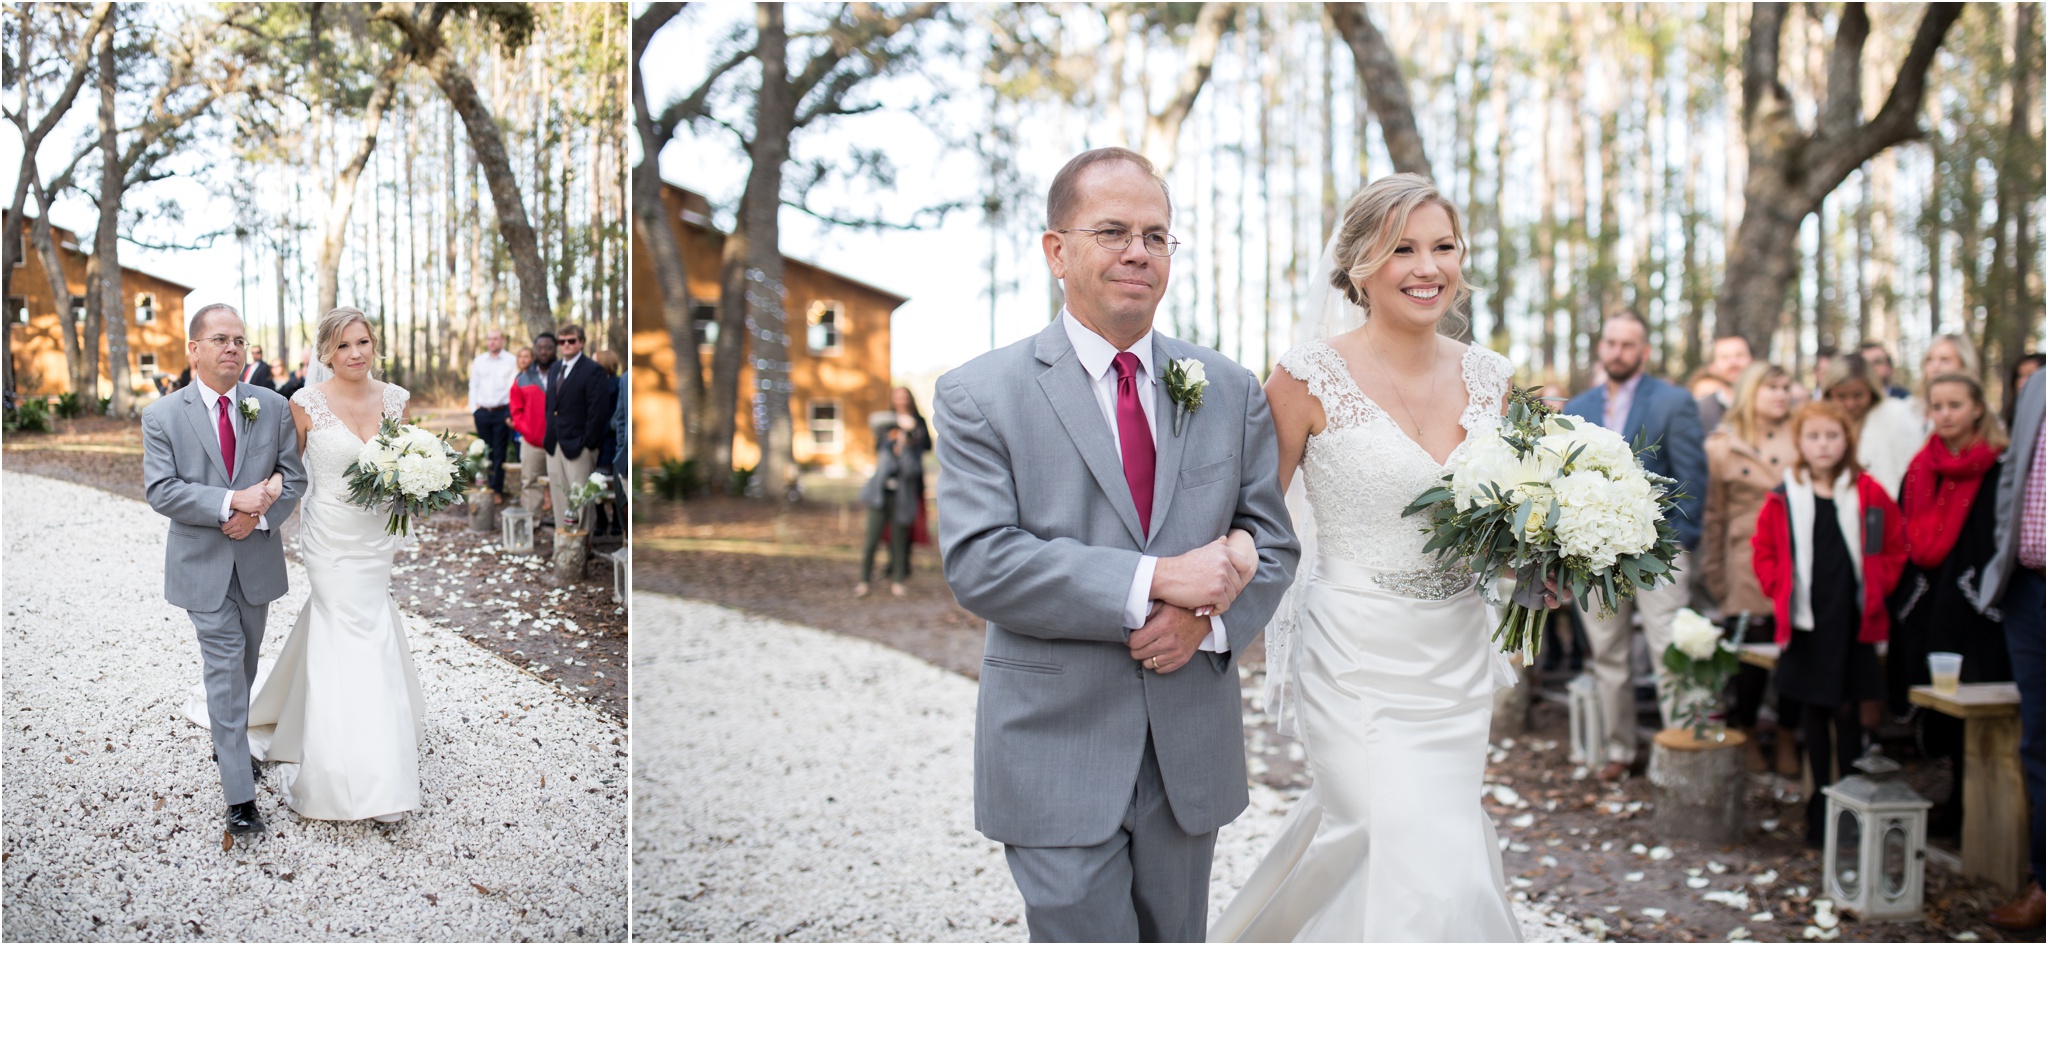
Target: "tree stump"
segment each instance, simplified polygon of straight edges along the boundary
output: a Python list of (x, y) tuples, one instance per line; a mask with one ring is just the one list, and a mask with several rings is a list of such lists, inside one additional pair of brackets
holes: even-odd
[(485, 487), (480, 487), (471, 490), (468, 496), (467, 508), (472, 531), (488, 533), (495, 531), (498, 524), (496, 503), (492, 491)]
[(558, 587), (570, 587), (581, 582), (588, 553), (589, 533), (580, 531), (557, 529), (552, 563), (555, 582)]
[(1647, 775), (1655, 791), (1655, 809), (1651, 826), (1662, 835), (1716, 844), (1739, 842), (1744, 830), (1744, 784), (1746, 776), (1743, 747), (1747, 738), (1741, 730), (1726, 730), (1720, 739), (1696, 740), (1690, 729), (1674, 728), (1661, 731), (1655, 736)]

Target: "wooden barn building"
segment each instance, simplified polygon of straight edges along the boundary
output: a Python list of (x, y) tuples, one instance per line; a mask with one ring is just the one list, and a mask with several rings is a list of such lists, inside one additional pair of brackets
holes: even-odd
[[(785, 313), (788, 323), (794, 456), (800, 468), (835, 477), (866, 474), (875, 464), (874, 443), (867, 426), (869, 414), (889, 409), (891, 382), (891, 315), (907, 298), (803, 261), (785, 257)], [(632, 357), (634, 461), (647, 468), (684, 454), (678, 375), (665, 326), (658, 282), (638, 236), (633, 243)], [(699, 345), (692, 355), (709, 382), (718, 323), (720, 257), (725, 235), (713, 225), (707, 200), (695, 192), (664, 184), (663, 199), (682, 246), (693, 308), (692, 327)], [(754, 368), (743, 363), (733, 451), (734, 467), (754, 467), (761, 456), (753, 424)]]
[[(21, 257), (13, 271), (5, 307), (19, 395), (53, 395), (73, 391), (59, 331), (55, 301), (40, 254), (34, 247), (28, 227), (24, 226)], [(154, 395), (152, 380), (159, 373), (175, 376), (186, 366), (185, 298), (194, 288), (124, 265), (121, 290), (126, 309), (129, 374), (133, 393), (146, 399)], [(77, 247), (77, 237), (67, 229), (52, 227), (69, 287), (74, 297), (72, 323), (82, 336), (84, 323), (87, 255)], [(99, 354), (97, 396), (112, 395), (104, 330), (96, 347)]]

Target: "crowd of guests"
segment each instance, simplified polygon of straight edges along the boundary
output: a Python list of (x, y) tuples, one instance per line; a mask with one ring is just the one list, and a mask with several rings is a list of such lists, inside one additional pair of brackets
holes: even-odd
[[(1992, 410), (1980, 357), (1965, 337), (1947, 333), (1928, 344), (1917, 389), (1902, 386), (1888, 348), (1876, 342), (1820, 363), (1809, 388), (1780, 366), (1756, 361), (1743, 338), (1717, 339), (1707, 363), (1680, 388), (1643, 373), (1648, 324), (1626, 309), (1607, 318), (1597, 350), (1602, 381), (1566, 404), (1566, 411), (1653, 446), (1644, 463), (1688, 495), (1675, 522), (1685, 553), (1678, 566), (1684, 584), (1644, 594), (1605, 622), (1582, 617), (1580, 626), (1609, 726), (1603, 780), (1619, 779), (1639, 762), (1629, 650), (1634, 612), (1659, 670), (1675, 612), (1690, 602), (1733, 624), (1748, 613), (1746, 640), (1781, 646), (1775, 670), (1746, 667), (1731, 684), (1727, 720), (1750, 735), (1750, 770), (1798, 779), (1803, 761), (1816, 793), (1808, 796), (1807, 842), (1818, 847), (1825, 831), (1822, 787), (1846, 774), (1880, 731), (1912, 727), (1924, 752), (1962, 764), (1961, 722), (1909, 706), (1909, 690), (1929, 682), (1929, 652), (1962, 654), (1961, 682), (2015, 680), (2022, 694), (2023, 762), (2029, 794), (2033, 883), (2025, 895), (1991, 913), (1992, 924), (2017, 930), (2042, 926), (2043, 449), (2042, 355), (2027, 355), (2003, 375), (1999, 410)], [(1929, 821), (1932, 834), (1956, 836), (1964, 812), (1960, 785)], [(1768, 755), (1756, 732), (1768, 705), (1776, 717)]]
[[(541, 525), (602, 535), (624, 535), (627, 491), (616, 479), (619, 467), (627, 461), (630, 382), (621, 358), (607, 347), (588, 352), (583, 327), (566, 323), (555, 331), (536, 334), (531, 345), (508, 354), (504, 332), (492, 329), (470, 369), (468, 403), (478, 435), (489, 448), (488, 486), (500, 503), (506, 501), (505, 463), (516, 450), (520, 477), (519, 502)], [(594, 472), (612, 476), (613, 499), (596, 502), (571, 516), (565, 491), (589, 480)]]

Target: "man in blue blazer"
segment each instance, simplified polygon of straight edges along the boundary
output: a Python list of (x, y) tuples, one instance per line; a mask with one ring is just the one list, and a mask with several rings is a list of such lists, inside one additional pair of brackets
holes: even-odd
[[(1643, 372), (1649, 349), (1647, 323), (1631, 308), (1610, 314), (1603, 326), (1596, 354), (1605, 381), (1569, 400), (1564, 411), (1653, 447), (1639, 456), (1648, 471), (1676, 480), (1680, 500), (1674, 525), (1684, 550), (1676, 562), (1677, 579), (1618, 607), (1610, 618), (1600, 621), (1595, 613), (1583, 616), (1605, 719), (1607, 762), (1597, 773), (1604, 782), (1621, 779), (1638, 758), (1633, 682), (1629, 665), (1632, 610), (1641, 614), (1653, 664), (1661, 677), (1663, 651), (1669, 646), (1674, 615), (1689, 602), (1690, 553), (1700, 539), (1708, 474), (1697, 404), (1684, 390)], [(1671, 725), (1673, 709), (1661, 695), (1659, 704), (1665, 727)]]

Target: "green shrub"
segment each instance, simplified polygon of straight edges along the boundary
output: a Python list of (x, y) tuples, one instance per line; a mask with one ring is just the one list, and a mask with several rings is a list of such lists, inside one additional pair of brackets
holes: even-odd
[(755, 472), (754, 468), (735, 468), (731, 474), (729, 489), (730, 496), (739, 497), (747, 496), (751, 482)]
[(47, 403), (42, 398), (26, 398), (21, 401), (16, 409), (7, 412), (4, 421), (6, 430), (26, 432), (50, 432)]
[(69, 420), (76, 418), (84, 413), (84, 406), (79, 395), (75, 392), (65, 392), (60, 395), (55, 409), (56, 415), (61, 419)]
[(101, 416), (111, 416), (111, 409), (112, 397), (108, 396), (103, 396), (98, 398), (98, 414)]
[(666, 458), (647, 477), (648, 487), (660, 498), (671, 501), (688, 500), (703, 493), (704, 484), (695, 459), (681, 460)]

